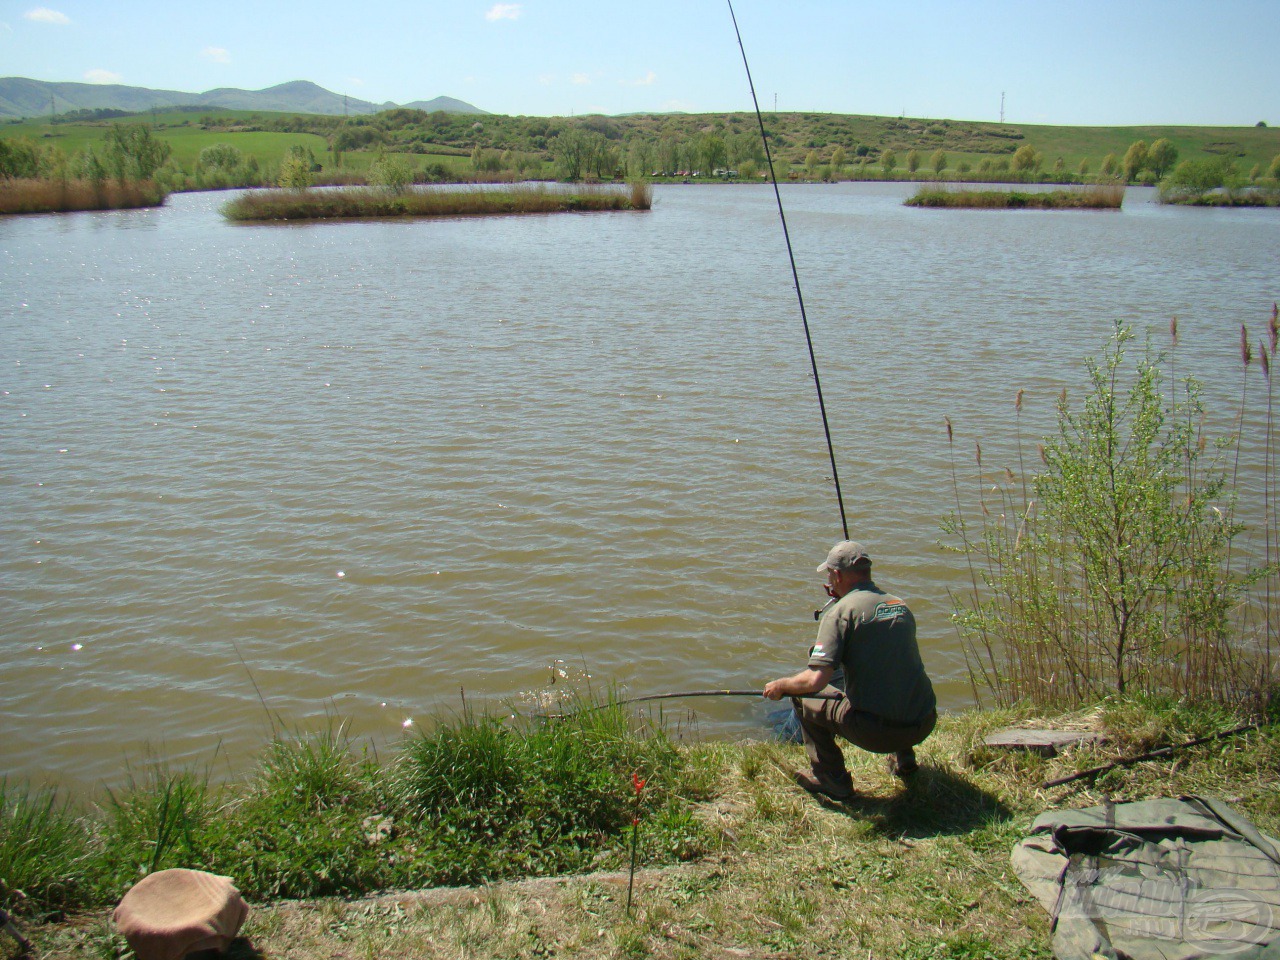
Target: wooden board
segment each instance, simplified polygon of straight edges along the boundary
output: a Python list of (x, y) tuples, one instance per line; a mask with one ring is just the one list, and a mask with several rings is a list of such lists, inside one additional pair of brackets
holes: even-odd
[(1100, 734), (1084, 731), (1069, 731), (1034, 729), (1008, 728), (989, 735), (983, 741), (986, 746), (998, 749), (1031, 751), (1054, 757), (1063, 748), (1084, 742), (1101, 740)]

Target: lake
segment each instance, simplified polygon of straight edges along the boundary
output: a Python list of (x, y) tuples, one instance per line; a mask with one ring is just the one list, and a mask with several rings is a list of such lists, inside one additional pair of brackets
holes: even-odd
[[(657, 187), (652, 212), (293, 225), (230, 225), (217, 212), (230, 194), (176, 194), (163, 209), (0, 219), (0, 632), (1, 772), (82, 787), (115, 782), (149, 755), (234, 776), (247, 771), (274, 714), (293, 730), (347, 717), (352, 735), (384, 746), (443, 710), (525, 708), (562, 673), (634, 695), (697, 688), (753, 688), (802, 666), (823, 594), (816, 566), (842, 532), (804, 337), (771, 188), (711, 184)], [(1240, 323), (1260, 335), (1280, 288), (1280, 211), (1160, 207), (1149, 189), (1130, 189), (1122, 212), (920, 210), (902, 207), (908, 184), (838, 184), (783, 187), (853, 537), (869, 546), (878, 581), (913, 604), (926, 663), (948, 709), (973, 702), (946, 595), (965, 580), (962, 560), (936, 544), (953, 499), (946, 417), (965, 463), (979, 438), (992, 471), (1010, 460), (1016, 390), (1025, 388), (1024, 437), (1048, 431), (1058, 391), (1084, 383), (1083, 357), (1100, 353), (1116, 318), (1166, 344), (1170, 317), (1180, 319), (1179, 363), (1205, 380), (1215, 409), (1227, 411), (1238, 390)], [(743, 699), (670, 702), (664, 710), (700, 736), (764, 736), (770, 704)]]

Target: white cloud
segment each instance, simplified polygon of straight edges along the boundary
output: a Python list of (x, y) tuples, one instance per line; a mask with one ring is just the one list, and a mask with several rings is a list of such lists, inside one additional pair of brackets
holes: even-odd
[(655, 83), (657, 76), (654, 71), (650, 70), (646, 72), (645, 76), (639, 79), (630, 81), (620, 81), (620, 84), (628, 86), (649, 86)]
[(97, 68), (85, 72), (84, 79), (91, 83), (108, 84), (119, 83), (122, 79), (122, 75), (105, 69)]
[(24, 14), (24, 18), (35, 22), (57, 25), (68, 25), (71, 21), (66, 15), (58, 11), (41, 7), (36, 7)]
[(491, 22), (506, 19), (514, 20), (520, 17), (522, 10), (522, 4), (516, 3), (495, 3), (493, 7), (485, 13), (485, 19)]
[(550, 85), (554, 83), (556, 78), (551, 74), (542, 74), (537, 78), (540, 85)]
[(231, 61), (230, 52), (225, 48), (209, 46), (205, 48), (201, 51), (200, 56), (204, 59), (211, 62), (221, 64), (229, 64)]
[(363, 79), (355, 77), (347, 77), (347, 83), (354, 86), (361, 87), (365, 85), (365, 81)]
[(590, 77), (584, 73), (576, 73), (572, 75), (570, 79), (573, 84), (580, 85), (585, 85), (590, 83)]

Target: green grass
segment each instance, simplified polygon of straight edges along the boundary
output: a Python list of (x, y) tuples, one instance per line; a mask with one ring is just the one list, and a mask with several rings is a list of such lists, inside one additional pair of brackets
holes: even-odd
[[(228, 788), (220, 801), (243, 846), (219, 864), (249, 895), (254, 911), (232, 956), (488, 958), (561, 956), (600, 960), (623, 956), (686, 960), (707, 956), (832, 956), (996, 958), (1051, 958), (1049, 917), (1013, 875), (1008, 854), (1044, 808), (1096, 805), (1105, 795), (1124, 800), (1195, 793), (1224, 797), (1268, 835), (1280, 833), (1280, 731), (1273, 713), (1266, 728), (1046, 791), (1042, 782), (1129, 754), (1234, 727), (1242, 718), (1222, 707), (1195, 707), (1173, 698), (1111, 699), (1065, 714), (1041, 715), (1026, 707), (946, 715), (919, 751), (923, 769), (907, 787), (888, 775), (879, 756), (846, 750), (858, 794), (845, 804), (820, 803), (795, 786), (785, 771), (806, 763), (801, 747), (760, 742), (675, 745), (641, 728), (617, 707), (540, 727), (470, 716), (453, 717), (407, 742), (401, 754), (381, 768), (334, 728), (313, 736), (280, 738), (251, 784)], [(28, 929), (43, 958), (119, 956), (124, 945), (110, 931), (107, 900), (98, 910)], [(529, 879), (528, 857), (544, 853), (524, 819), (550, 830), (559, 822), (603, 824), (606, 840), (561, 862), (576, 875)], [(1053, 757), (986, 748), (986, 734), (1010, 726), (1090, 730), (1104, 738)], [(651, 777), (641, 811), (641, 869), (629, 917), (624, 836), (629, 825), (632, 767)], [(395, 857), (422, 860), (429, 849), (458, 862), (492, 865), (465, 878), (395, 870)], [(277, 892), (253, 888), (269, 842), (293, 835), (313, 839), (276, 850), (291, 870)], [(337, 837), (381, 805), (393, 823), (384, 834), (321, 843), (326, 830)], [(322, 890), (324, 872), (348, 878), (348, 889), (330, 881), (333, 897), (273, 904), (309, 884)], [(442, 880), (467, 886), (423, 889)], [(543, 862), (536, 873), (564, 873)], [(366, 895), (387, 887), (408, 892)], [(472, 837), (465, 844), (449, 827)]]

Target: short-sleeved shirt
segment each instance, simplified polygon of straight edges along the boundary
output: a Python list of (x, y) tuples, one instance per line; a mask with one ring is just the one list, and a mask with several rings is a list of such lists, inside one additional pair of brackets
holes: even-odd
[(854, 588), (826, 611), (819, 625), (816, 644), (811, 648), (808, 665), (812, 668), (844, 668), (845, 688), (853, 709), (871, 714), (893, 723), (914, 724), (936, 708), (936, 699), (917, 647), (915, 619), (904, 601), (867, 582)]

